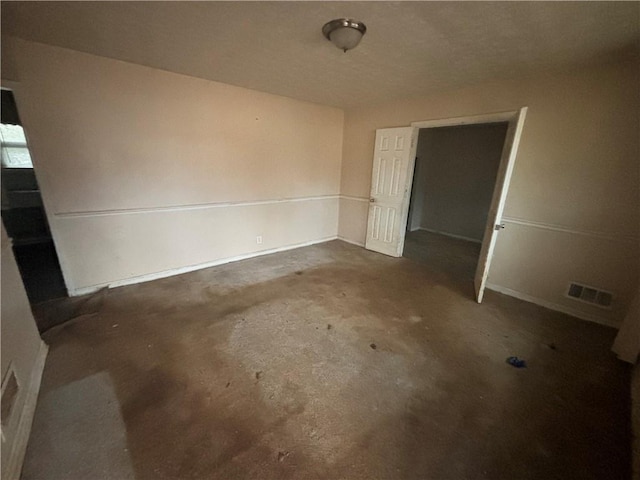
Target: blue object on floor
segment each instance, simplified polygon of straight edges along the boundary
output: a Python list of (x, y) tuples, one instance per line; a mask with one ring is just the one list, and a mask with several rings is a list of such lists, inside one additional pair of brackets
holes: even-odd
[(517, 368), (526, 368), (526, 364), (525, 360), (520, 359), (516, 356), (512, 356), (507, 358), (506, 362), (511, 365)]

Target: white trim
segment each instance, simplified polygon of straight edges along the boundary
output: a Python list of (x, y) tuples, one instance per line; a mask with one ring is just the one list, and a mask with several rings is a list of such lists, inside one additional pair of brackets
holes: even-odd
[(355, 201), (365, 202), (369, 202), (369, 197), (362, 197), (346, 195), (340, 195), (340, 199), (350, 200)]
[(474, 243), (478, 244), (482, 244), (482, 240), (475, 239), (468, 237), (460, 235), (450, 233), (436, 230), (420, 227), (419, 226), (416, 230), (426, 231), (428, 232), (437, 234), (449, 237)]
[(365, 243), (363, 242), (355, 241), (339, 235), (338, 234), (337, 239), (347, 243), (361, 247), (365, 247)]
[(327, 242), (338, 239), (337, 235), (320, 239), (271, 249), (269, 249), (235, 256), (183, 267), (179, 267), (154, 273), (146, 274), (85, 287), (70, 289), (69, 296), (79, 296), (93, 293), (105, 287), (112, 288), (151, 281), (159, 279), (182, 274), (202, 269), (257, 257)]
[(538, 298), (522, 292), (487, 282), (486, 287), (490, 290), (523, 300), (559, 312), (584, 320), (615, 328), (619, 328), (619, 323), (614, 320), (595, 314), (586, 313), (577, 309)]
[(454, 126), (480, 124), (493, 123), (508, 122), (512, 120), (517, 110), (514, 111), (500, 112), (468, 116), (429, 120), (412, 122), (410, 126), (422, 129), (428, 128)]
[(30, 378), (18, 425), (13, 439), (13, 443), (2, 477), (9, 479), (19, 479), (33, 420), (46, 358), (48, 350), (48, 346), (41, 341), (37, 355)]
[(637, 243), (640, 237), (629, 235), (617, 235), (603, 232), (575, 229), (577, 228), (555, 224), (533, 221), (515, 217), (503, 216), (502, 221), (514, 224), (536, 228), (553, 231), (578, 235), (594, 237), (612, 241), (625, 242), (632, 242)]
[(240, 207), (262, 205), (267, 205), (284, 203), (325, 200), (337, 199), (341, 196), (333, 193), (332, 195), (301, 197), (290, 198), (272, 199), (253, 201), (223, 202), (214, 202), (198, 204), (176, 205), (151, 207), (131, 208), (69, 212), (57, 212), (53, 214), (60, 218), (105, 216), (112, 215), (135, 214), (195, 210), (215, 208)]
[(20, 86), (20, 82), (14, 80), (0, 79), (0, 89), (13, 91)]

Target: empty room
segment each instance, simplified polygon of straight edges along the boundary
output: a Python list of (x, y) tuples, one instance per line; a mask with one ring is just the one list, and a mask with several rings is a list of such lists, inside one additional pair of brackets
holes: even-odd
[(640, 344), (640, 2), (39, 2), (1, 1), (2, 288), (1, 293), (2, 479), (564, 479), (639, 478), (640, 373), (636, 365)]

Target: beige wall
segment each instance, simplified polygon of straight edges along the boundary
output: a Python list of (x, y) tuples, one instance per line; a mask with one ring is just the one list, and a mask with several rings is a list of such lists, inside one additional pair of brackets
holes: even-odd
[[(76, 293), (90, 288), (163, 271), (197, 265), (261, 251), (333, 238), (337, 235), (343, 114), (340, 110), (40, 44), (9, 38), (4, 46), (9, 68), (8, 75), (19, 82), (16, 95), (68, 288)], [(264, 237), (262, 246), (255, 242), (258, 235)]]
[[(546, 75), (515, 81), (493, 83), (375, 106), (346, 111), (341, 186), (342, 193), (355, 198), (366, 198), (369, 193), (375, 129), (408, 125), (414, 121), (448, 118), (514, 110), (524, 106), (529, 107), (505, 210), (506, 229), (500, 233), (489, 278), (491, 286), (587, 318), (617, 324), (624, 316), (638, 281), (640, 208), (639, 191), (639, 80), (637, 64), (617, 64), (563, 74)], [(350, 212), (349, 216), (341, 214), (339, 234), (354, 242), (364, 242), (368, 204), (354, 199), (341, 199), (341, 206)], [(565, 294), (569, 281), (577, 281), (615, 292), (615, 304), (612, 310), (604, 310), (566, 298)], [(353, 228), (355, 224), (364, 226), (356, 232)]]
[(2, 425), (2, 478), (18, 478), (17, 471), (21, 465), (35, 405), (46, 349), (40, 338), (30, 307), (7, 234), (1, 226), (1, 311), (0, 315), (1, 333), (1, 361), (2, 381), (4, 382), (10, 367), (15, 374), (19, 387), (15, 402), (7, 423)]
[(420, 129), (417, 154), (420, 163), (419, 180), (422, 184), (418, 190), (423, 194), (421, 213), (420, 228), (480, 242), (483, 237), (505, 138), (507, 123), (426, 129)]
[[(638, 66), (613, 65), (570, 73), (488, 84), (349, 111), (320, 106), (63, 49), (10, 38), (3, 42), (3, 65), (7, 77), (19, 81), (17, 97), (68, 287), (75, 292), (177, 269), (196, 266), (263, 251), (339, 237), (360, 244), (364, 242), (375, 129), (406, 125), (413, 121), (465, 116), (530, 107), (503, 219), (508, 227), (500, 235), (489, 280), (492, 287), (586, 317), (616, 324), (623, 318), (638, 280)], [(611, 312), (573, 301), (564, 296), (570, 280), (614, 291), (616, 304)], [(255, 244), (256, 235), (263, 235), (264, 245)]]

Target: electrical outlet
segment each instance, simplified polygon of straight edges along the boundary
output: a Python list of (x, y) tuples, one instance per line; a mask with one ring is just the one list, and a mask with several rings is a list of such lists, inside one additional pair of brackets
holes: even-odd
[(257, 236), (256, 239), (256, 243), (258, 244), (262, 244), (263, 242), (262, 236)]

